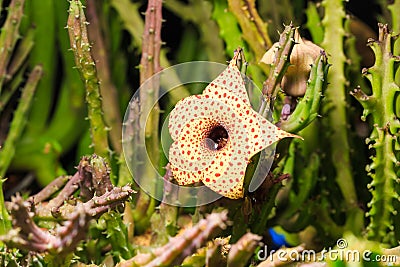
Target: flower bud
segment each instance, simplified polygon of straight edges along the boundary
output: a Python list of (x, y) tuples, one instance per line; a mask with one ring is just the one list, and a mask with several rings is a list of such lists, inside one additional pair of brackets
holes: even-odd
[[(295, 45), (290, 56), (290, 62), (291, 64), (288, 68), (282, 80), (282, 88), (286, 94), (295, 97), (300, 97), (304, 95), (307, 87), (307, 82), (311, 68), (311, 64), (315, 62), (316, 58), (320, 55), (320, 51), (324, 50), (318, 46), (310, 41), (302, 39), (297, 29), (295, 35)], [(279, 44), (275, 43), (264, 55), (260, 62), (267, 64), (277, 63), (274, 62), (275, 56), (275, 52)]]

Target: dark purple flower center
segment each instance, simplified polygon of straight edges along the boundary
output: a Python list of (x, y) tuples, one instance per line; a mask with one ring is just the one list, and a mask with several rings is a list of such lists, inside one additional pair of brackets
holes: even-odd
[(214, 151), (222, 149), (227, 143), (229, 137), (228, 132), (223, 126), (218, 124), (218, 125), (213, 126), (206, 135), (205, 142), (207, 148)]

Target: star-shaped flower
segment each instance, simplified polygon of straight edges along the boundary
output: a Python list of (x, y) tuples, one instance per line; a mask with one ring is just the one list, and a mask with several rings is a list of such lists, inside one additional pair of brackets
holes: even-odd
[(174, 142), (171, 146), (169, 152), (169, 157), (172, 173), (179, 185), (187, 185), (201, 181), (212, 190), (226, 197), (234, 199), (242, 198), (244, 177), (247, 165), (252, 156), (281, 139), (287, 137), (296, 137), (296, 136), (281, 130), (252, 109), (241, 74), (236, 64), (239, 55), (237, 51), (228, 67), (214, 80), (206, 87), (201, 95), (193, 95), (178, 102), (170, 114), (169, 131)]

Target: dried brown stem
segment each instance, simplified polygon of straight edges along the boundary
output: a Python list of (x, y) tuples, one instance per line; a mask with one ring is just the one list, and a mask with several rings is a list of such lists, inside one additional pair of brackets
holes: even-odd
[[(162, 14), (162, 0), (150, 0), (146, 12), (145, 28), (144, 28), (142, 48), (142, 55), (140, 65), (140, 83), (143, 84), (148, 79), (161, 70), (160, 63), (161, 36)], [(158, 118), (159, 112), (152, 112), (148, 118), (142, 116), (140, 121), (141, 127), (145, 127), (145, 138), (152, 142), (155, 148), (153, 151), (149, 151), (151, 158), (157, 161), (158, 157), (158, 147), (157, 143), (158, 127)], [(146, 90), (140, 90), (140, 106), (142, 114), (149, 114), (158, 97), (159, 79), (154, 78), (149, 81), (150, 83)], [(158, 111), (159, 109), (157, 104), (154, 108), (154, 110)]]
[[(60, 210), (60, 208), (66, 201), (70, 199), (75, 192), (80, 189), (81, 200), (86, 201), (95, 199), (94, 196), (104, 196), (108, 194), (113, 190), (119, 190), (114, 188), (110, 180), (110, 170), (104, 159), (94, 154), (90, 157), (82, 157), (82, 158), (78, 166), (78, 171), (71, 177), (67, 177), (68, 182), (55, 198), (51, 199), (47, 205), (41, 205), (37, 207), (40, 215), (46, 217), (50, 214), (57, 217), (61, 215), (65, 210)], [(47, 199), (50, 195), (56, 193), (55, 189), (65, 180), (59, 178), (49, 185), (36, 195), (30, 198), (31, 203), (36, 205), (43, 200)]]
[(51, 197), (51, 196), (57, 192), (70, 180), (71, 176), (60, 176), (54, 180), (39, 192), (35, 195), (31, 196), (28, 200), (34, 205), (38, 204), (38, 203), (46, 200)]
[(286, 26), (284, 32), (280, 36), (278, 47), (276, 49), (275, 55), (274, 59), (272, 63), (272, 68), (270, 74), (268, 78), (265, 82), (263, 86), (263, 95), (270, 97), (275, 97), (277, 93), (277, 87), (281, 81), (285, 72), (287, 68), (290, 64), (290, 54), (292, 50), (295, 43), (294, 42), (295, 27), (291, 24), (288, 26)]
[(51, 200), (49, 202), (45, 208), (52, 212), (50, 213), (57, 214), (59, 209), (64, 203), (67, 200), (79, 189), (79, 185), (82, 179), (82, 178), (77, 171), (74, 176), (71, 177), (65, 186), (57, 196)]
[(216, 233), (218, 230), (226, 228), (227, 216), (227, 212), (225, 211), (220, 213), (215, 213), (209, 214), (206, 218), (201, 220), (198, 224), (191, 228), (186, 230), (181, 234), (171, 239), (168, 244), (155, 250), (150, 254), (139, 254), (131, 259), (116, 265), (119, 267), (132, 266), (136, 266), (136, 265), (148, 267), (163, 266), (175, 266), (180, 264), (188, 256), (192, 254)]
[(92, 198), (96, 195), (100, 196), (109, 191), (113, 188), (110, 179), (110, 170), (103, 158), (97, 156), (97, 155), (93, 155), (90, 157), (83, 157), (78, 167), (78, 174), (82, 177), (80, 186), (81, 190), (80, 194), (83, 200), (88, 200)]
[(258, 246), (260, 241), (261, 241), (262, 237), (251, 233), (247, 233), (241, 237), (238, 242), (233, 245), (232, 246), (228, 255), (228, 265), (234, 267), (238, 267), (247, 266), (247, 262), (253, 254), (255, 250)]
[(48, 252), (54, 254), (59, 254), (64, 255), (70, 252), (74, 251), (79, 242), (87, 236), (87, 229), (91, 220), (100, 216), (104, 213), (124, 203), (134, 192), (129, 185), (122, 187), (115, 187), (100, 196), (96, 196), (86, 203), (79, 203), (75, 206), (69, 207), (72, 211), (62, 214), (66, 220), (63, 226), (58, 225), (54, 231), (54, 235), (47, 230), (39, 228), (35, 223), (33, 219), (36, 213), (30, 212), (31, 205), (31, 201), (24, 201), (20, 195), (13, 198), (10, 204), (10, 211), (14, 228), (13, 230), (9, 231), (7, 235), (0, 237), (0, 241), (5, 242), (8, 246), (36, 252)]
[[(139, 132), (139, 139), (141, 144), (150, 144), (146, 151), (153, 164), (157, 167), (160, 155), (159, 150), (159, 115), (160, 111), (157, 103), (159, 91), (159, 79), (156, 77), (152, 77), (155, 73), (161, 71), (160, 62), (161, 36), (162, 14), (162, 0), (149, 0), (145, 14), (145, 22), (142, 40), (142, 55), (140, 65), (140, 81), (141, 85), (146, 84), (140, 91), (140, 95), (139, 110), (140, 114), (139, 125), (140, 129), (145, 129)], [(136, 204), (135, 213), (134, 217), (142, 221), (145, 226), (148, 221), (148, 217), (154, 207), (154, 199), (151, 199), (150, 196), (141, 191)], [(156, 190), (153, 178), (155, 174), (152, 164), (147, 164), (143, 168), (143, 173), (139, 176), (145, 177), (142, 186), (147, 189), (150, 195), (154, 195)], [(134, 166), (140, 163), (134, 162)]]

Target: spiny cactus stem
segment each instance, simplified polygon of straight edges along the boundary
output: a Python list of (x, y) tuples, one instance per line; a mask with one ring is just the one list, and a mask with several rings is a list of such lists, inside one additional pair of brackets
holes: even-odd
[[(161, 70), (160, 61), (161, 37), (162, 15), (162, 0), (150, 0), (147, 5), (147, 9), (145, 13), (145, 22), (142, 40), (142, 55), (140, 63), (140, 81), (141, 85), (146, 84), (141, 88), (139, 98), (139, 112), (140, 116), (139, 123), (140, 127), (139, 136), (140, 143), (150, 143), (151, 147), (147, 151), (149, 157), (155, 165), (158, 165), (160, 155), (159, 150), (159, 139), (158, 135), (159, 123), (159, 116), (160, 110), (158, 104), (154, 105), (154, 103), (158, 103), (159, 83), (159, 79), (156, 77), (150, 78), (155, 74)], [(155, 200), (142, 191), (139, 194), (134, 213), (134, 219), (138, 221), (142, 220), (146, 228), (150, 217), (153, 212)], [(154, 167), (150, 164), (146, 165), (141, 177), (137, 178), (147, 177), (142, 181), (149, 184), (144, 188), (149, 188), (150, 195), (154, 194), (156, 189), (151, 177), (154, 177)]]
[[(160, 63), (161, 36), (162, 14), (162, 0), (150, 0), (148, 4), (146, 12), (145, 27), (143, 35), (142, 51), (142, 55), (140, 63), (140, 83), (142, 84), (153, 75), (161, 70)], [(158, 97), (159, 83), (158, 79), (153, 78), (150, 85), (144, 90), (140, 90), (140, 106), (142, 114), (149, 114), (155, 99)], [(157, 140), (158, 120), (158, 112), (152, 112), (148, 119), (141, 115), (141, 127), (145, 127), (145, 138)], [(151, 153), (152, 158), (158, 154), (158, 148), (156, 153)], [(153, 146), (158, 147), (155, 143)], [(158, 107), (154, 108), (158, 111)]]
[(36, 195), (30, 196), (28, 200), (34, 205), (46, 200), (51, 197), (54, 193), (58, 192), (70, 179), (72, 177), (68, 176), (61, 176), (55, 179), (49, 184), (39, 192)]
[(6, 20), (1, 30), (0, 37), (0, 94), (1, 94), (3, 83), (7, 75), (7, 67), (17, 41), (19, 38), (19, 27), (21, 20), (23, 16), (23, 12), (25, 0), (12, 0), (8, 8), (8, 15)]
[(19, 248), (30, 251), (41, 252), (48, 252), (52, 254), (59, 254), (64, 255), (75, 250), (77, 244), (87, 236), (87, 230), (90, 220), (97, 218), (104, 213), (124, 203), (134, 192), (129, 185), (122, 187), (116, 187), (100, 196), (94, 197), (89, 201), (85, 203), (79, 203), (73, 207), (71, 212), (64, 214), (65, 221), (63, 226), (57, 226), (53, 234), (46, 230), (38, 227), (32, 218), (37, 214), (30, 212), (31, 205), (30, 201), (24, 201), (19, 194), (11, 199), (10, 210), (13, 221), (13, 225), (16, 229), (10, 231), (4, 236), (0, 236), (0, 241), (4, 242), (11, 247)]
[(210, 214), (193, 227), (186, 230), (181, 234), (175, 237), (170, 239), (169, 243), (162, 247), (156, 249), (150, 254), (140, 254), (128, 260), (117, 265), (117, 267), (140, 266), (148, 267), (165, 266), (174, 266), (179, 265), (188, 256), (192, 254), (208, 240), (218, 231), (226, 228), (226, 223), (228, 219), (226, 210), (222, 212)]
[(71, 46), (75, 56), (75, 63), (84, 81), (86, 89), (86, 100), (88, 104), (88, 115), (90, 123), (90, 130), (93, 143), (94, 151), (97, 155), (105, 158), (108, 163), (110, 160), (107, 127), (104, 122), (102, 106), (102, 101), (95, 63), (91, 54), (91, 47), (88, 39), (87, 28), (87, 23), (80, 0), (71, 0), (70, 3), (69, 15), (67, 23)]
[(284, 31), (280, 35), (279, 44), (275, 53), (274, 59), (272, 63), (269, 75), (266, 81), (264, 82), (262, 91), (263, 95), (261, 106), (259, 112), (262, 116), (266, 117), (269, 111), (272, 110), (273, 104), (279, 89), (279, 85), (286, 71), (290, 64), (290, 55), (295, 44), (294, 40), (295, 28), (291, 23), (290, 25), (286, 26)]
[(336, 173), (336, 180), (344, 199), (347, 209), (347, 214), (346, 223), (356, 234), (361, 231), (361, 224), (355, 224), (354, 221), (362, 220), (363, 214), (357, 205), (357, 198), (352, 171), (352, 164), (350, 161), (350, 147), (348, 139), (348, 133), (345, 84), (346, 80), (344, 70), (346, 59), (343, 50), (344, 33), (345, 33), (343, 22), (345, 18), (345, 13), (343, 4), (343, 0), (326, 0), (321, 3), (325, 9), (325, 15), (322, 23), (325, 29), (324, 38), (322, 45), (328, 55), (332, 55), (331, 60), (332, 67), (330, 69), (328, 76), (329, 84), (325, 93), (327, 101), (334, 108), (328, 114), (328, 120), (333, 131), (330, 138), (332, 153), (332, 160)]
[(7, 80), (11, 78), (16, 74), (18, 70), (20, 70), (30, 53), (34, 45), (34, 34), (35, 32), (33, 28), (30, 28), (28, 31), (20, 41), (20, 42), (15, 51), (13, 56), (13, 60), (9, 63), (9, 66), (7, 72)]
[(398, 66), (396, 67), (395, 62), (399, 60), (397, 55), (393, 55), (393, 37), (389, 30), (387, 25), (379, 24), (379, 39), (376, 41), (370, 40), (369, 44), (375, 55), (375, 63), (373, 67), (364, 71), (372, 86), (372, 96), (367, 96), (358, 89), (354, 90), (353, 94), (364, 108), (364, 120), (367, 115), (371, 114), (372, 122), (374, 127), (370, 136), (367, 141), (370, 149), (374, 149), (376, 153), (371, 157), (372, 163), (366, 168), (373, 181), (368, 186), (371, 191), (372, 198), (369, 204), (370, 210), (367, 215), (370, 217), (370, 222), (367, 228), (367, 234), (369, 238), (382, 242), (391, 243), (395, 242), (394, 233), (392, 227), (393, 218), (392, 215), (395, 211), (394, 203), (399, 200), (399, 196), (395, 189), (398, 183), (398, 175), (399, 169), (397, 156), (395, 149), (398, 141), (397, 137), (400, 127), (400, 123), (399, 118), (396, 114), (396, 95), (400, 90), (399, 86), (395, 82), (395, 77)]
[(262, 238), (261, 236), (255, 235), (251, 233), (247, 233), (241, 237), (238, 242), (233, 245), (232, 246), (229, 252), (228, 256), (228, 260), (227, 262), (229, 267), (242, 267), (247, 266), (247, 262), (253, 254), (258, 245)]
[(73, 193), (77, 191), (79, 187), (79, 183), (81, 182), (82, 178), (83, 177), (79, 175), (79, 172), (76, 172), (69, 180), (58, 195), (54, 198), (50, 200), (46, 207), (47, 210), (54, 214), (58, 213), (58, 211), (59, 207), (63, 205), (64, 201), (66, 201)]
[(108, 55), (104, 42), (99, 21), (99, 18), (96, 9), (96, 4), (99, 2), (94, 0), (89, 0), (87, 3), (87, 14), (90, 24), (88, 27), (88, 33), (90, 38), (93, 42), (93, 46), (91, 50), (95, 61), (98, 77), (100, 81), (100, 89), (102, 97), (102, 107), (104, 111), (104, 118), (107, 125), (111, 127), (110, 134), (110, 138), (113, 147), (118, 154), (121, 152), (122, 148), (120, 140), (122, 135), (121, 128), (121, 117), (119, 109), (118, 96), (117, 90), (111, 79)]
[(42, 70), (41, 66), (36, 66), (30, 74), (26, 84), (23, 90), (21, 95), (20, 102), (15, 112), (14, 117), (11, 123), (10, 129), (6, 140), (0, 152), (0, 179), (3, 178), (10, 163), (14, 155), (15, 151), (16, 144), (26, 124), (26, 117), (33, 98), (36, 87), (42, 75)]
[(327, 83), (326, 82), (328, 73), (328, 69), (330, 66), (327, 61), (327, 56), (323, 50), (320, 55), (312, 66), (309, 80), (307, 84), (307, 88), (304, 96), (299, 102), (296, 107), (294, 111), (287, 120), (282, 121), (279, 126), (286, 131), (294, 133), (299, 131), (303, 129), (316, 118), (318, 114), (322, 96), (326, 88)]
[(264, 53), (272, 44), (267, 32), (267, 28), (268, 24), (263, 22), (256, 9), (254, 0), (229, 0), (228, 3), (229, 7), (229, 11), (234, 14), (239, 24), (242, 29), (243, 38), (248, 42), (251, 48), (255, 52), (255, 57), (256, 63), (260, 61)]

